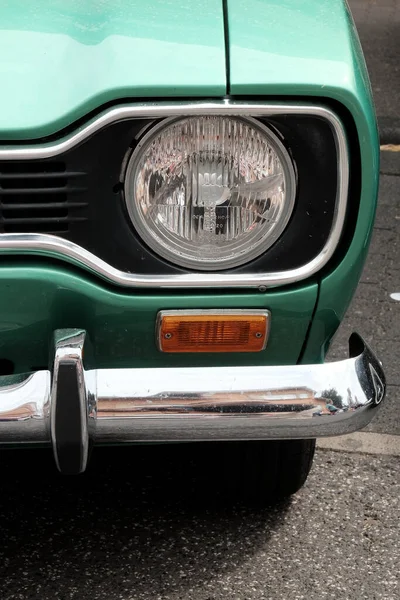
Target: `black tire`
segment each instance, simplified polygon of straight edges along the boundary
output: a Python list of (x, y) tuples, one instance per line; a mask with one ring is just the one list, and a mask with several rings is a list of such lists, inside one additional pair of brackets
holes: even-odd
[(315, 439), (305, 440), (273, 441), (249, 441), (220, 443), (215, 456), (218, 460), (219, 467), (214, 470), (215, 476), (219, 478), (225, 492), (236, 499), (259, 503), (282, 500), (297, 492), (304, 484), (311, 469), (315, 450)]

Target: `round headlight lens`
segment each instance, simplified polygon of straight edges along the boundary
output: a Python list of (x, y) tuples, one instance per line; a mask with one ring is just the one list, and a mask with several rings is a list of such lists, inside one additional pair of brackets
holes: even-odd
[(125, 197), (129, 214), (138, 233), (151, 249), (175, 264), (191, 268), (210, 270), (224, 269), (238, 266), (260, 255), (276, 241), (286, 226), (293, 209), (295, 193), (295, 178), (292, 163), (283, 145), (274, 133), (254, 119), (210, 116), (184, 118), (164, 123), (152, 130), (139, 142), (128, 163), (125, 180)]

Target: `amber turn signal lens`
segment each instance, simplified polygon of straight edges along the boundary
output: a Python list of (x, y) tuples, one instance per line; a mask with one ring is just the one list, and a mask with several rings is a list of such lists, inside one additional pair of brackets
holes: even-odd
[(267, 342), (269, 326), (269, 311), (263, 311), (180, 311), (162, 311), (158, 318), (158, 331), (159, 349), (164, 352), (174, 353), (227, 352), (257, 352), (264, 349)]

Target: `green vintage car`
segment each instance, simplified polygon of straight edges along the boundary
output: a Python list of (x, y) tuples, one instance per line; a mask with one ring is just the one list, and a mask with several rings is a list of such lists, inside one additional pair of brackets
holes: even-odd
[(209, 0), (174, 2), (159, 0), (70, 1), (44, 0), (31, 4), (16, 0), (1, 8), (0, 187), (0, 445), (52, 448), (58, 469), (65, 473), (83, 473), (95, 444), (179, 443), (199, 442), (230, 485), (262, 494), (289, 495), (304, 483), (312, 463), (316, 437), (345, 434), (363, 427), (373, 418), (386, 392), (381, 363), (356, 333), (350, 338), (350, 359), (324, 364), (326, 352), (354, 293), (366, 257), (377, 201), (379, 145), (369, 82), (359, 41), (346, 3), (341, 0)]

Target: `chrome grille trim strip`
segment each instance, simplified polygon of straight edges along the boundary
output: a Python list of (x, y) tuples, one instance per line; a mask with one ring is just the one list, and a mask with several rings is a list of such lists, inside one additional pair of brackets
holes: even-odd
[(222, 101), (199, 102), (151, 103), (116, 107), (104, 112), (66, 138), (45, 145), (11, 146), (0, 148), (0, 160), (28, 160), (54, 158), (78, 145), (98, 131), (117, 121), (136, 118), (159, 118), (179, 116), (193, 116), (205, 114), (258, 117), (270, 117), (274, 115), (291, 114), (317, 116), (328, 122), (334, 134), (337, 149), (338, 163), (338, 190), (333, 222), (329, 238), (323, 249), (313, 260), (298, 268), (285, 271), (245, 274), (235, 274), (219, 272), (201, 273), (197, 272), (168, 275), (142, 275), (120, 271), (78, 245), (53, 235), (41, 234), (0, 234), (0, 254), (21, 254), (38, 255), (61, 259), (86, 270), (113, 284), (128, 288), (254, 288), (284, 285), (303, 280), (317, 273), (331, 258), (339, 242), (345, 219), (348, 198), (349, 164), (347, 142), (343, 126), (338, 116), (327, 107), (297, 104)]

